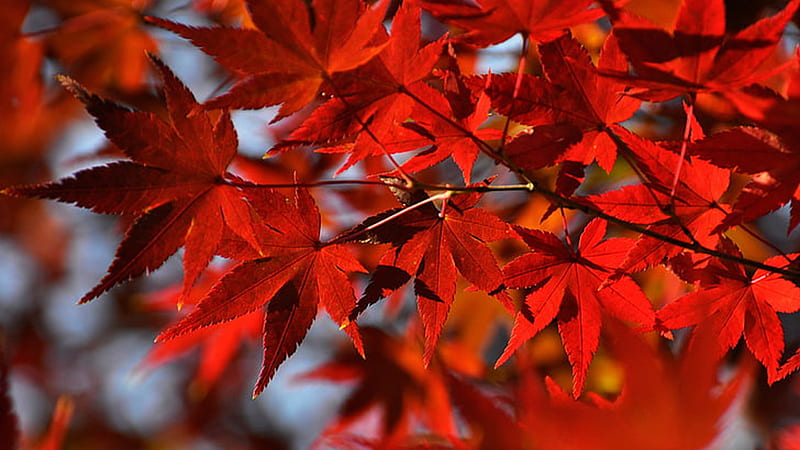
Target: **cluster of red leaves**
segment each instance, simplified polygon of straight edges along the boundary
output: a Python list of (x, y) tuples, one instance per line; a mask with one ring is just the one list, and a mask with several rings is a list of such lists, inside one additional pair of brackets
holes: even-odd
[[(59, 77), (128, 160), (88, 169), (56, 182), (7, 188), (5, 194), (53, 199), (132, 219), (106, 276), (79, 301), (90, 301), (119, 284), (156, 269), (183, 246), (184, 281), (176, 302), (193, 304), (191, 311), (158, 335), (157, 361), (193, 345), (225, 339), (224, 356), (200, 378), (213, 384), (238, 341), (262, 327), (264, 359), (254, 394), (261, 393), (284, 360), (301, 344), (321, 307), (349, 336), (363, 360), (345, 356), (306, 377), (361, 382), (323, 439), (340, 439), (355, 418), (377, 403), (385, 407), (382, 434), (364, 445), (412, 444), (414, 419), (455, 447), (477, 443), (459, 439), (451, 414), (450, 396), (463, 416), (498, 448), (524, 448), (532, 439), (549, 446), (568, 421), (578, 425), (575, 447), (590, 445), (579, 437), (626, 422), (650, 394), (647, 377), (687, 397), (687, 405), (674, 405), (661, 393), (662, 414), (651, 423), (681, 420), (663, 413), (680, 408), (706, 408), (706, 426), (676, 447), (706, 445), (715, 435), (707, 431), (731, 403), (741, 379), (731, 382), (722, 395), (714, 396), (716, 363), (742, 339), (774, 383), (800, 367), (800, 355), (784, 360), (785, 342), (779, 314), (800, 311), (798, 255), (782, 253), (764, 260), (746, 259), (729, 232), (792, 202), (790, 230), (798, 224), (797, 122), (774, 116), (798, 102), (795, 74), (783, 95), (757, 83), (790, 70), (795, 58), (774, 56), (784, 29), (800, 5), (793, 0), (775, 14), (732, 34), (726, 28), (723, 0), (683, 0), (669, 31), (629, 11), (623, 2), (481, 0), (404, 0), (384, 28), (390, 1), (366, 4), (359, 0), (247, 0), (247, 27), (196, 27), (148, 16), (147, 22), (185, 37), (229, 71), (236, 82), (226, 93), (200, 104), (161, 59), (149, 56), (163, 84), (165, 114), (130, 109), (89, 91), (92, 77)], [(514, 316), (511, 336), (496, 366), (508, 361), (523, 345), (555, 322), (572, 370), (572, 397), (580, 397), (604, 332), (626, 375), (626, 388), (614, 403), (596, 396), (593, 405), (575, 403), (549, 380), (547, 396), (524, 370), (512, 419), (503, 404), (452, 373), (437, 346), (458, 293), (459, 274), (476, 290), (495, 298)], [(268, 153), (276, 158), (311, 150), (340, 159), (339, 172), (355, 167), (366, 175), (352, 183), (380, 185), (380, 204), (391, 194), (401, 205), (381, 210), (351, 228), (319, 212), (330, 194), (320, 173), (263, 183), (231, 168), (239, 147), (229, 110), (281, 106), (275, 121), (293, 116), (298, 123)], [(410, 282), (416, 299), (424, 351), (373, 328), (358, 329), (359, 315)], [(120, 75), (104, 74), (119, 63), (101, 59), (83, 68), (98, 76), (113, 76), (120, 89), (136, 84), (146, 71), (133, 52), (156, 51), (155, 44), (128, 23), (145, 5), (114, 14), (124, 51), (112, 54), (137, 68)], [(459, 49), (488, 47), (519, 33), (523, 37), (520, 72), (467, 75), (459, 66)], [(629, 123), (645, 101), (658, 104), (681, 96), (685, 122), (682, 139), (651, 140)], [(513, 222), (512, 215), (482, 198), (518, 190), (550, 201), (545, 217), (560, 209), (564, 233), (562, 238), (532, 221)], [(636, 331), (671, 336), (672, 331), (695, 326), (672, 381), (658, 356), (620, 320), (636, 325)], [(639, 271), (664, 265), (684, 282), (690, 291), (656, 306), (642, 291)], [(726, 100), (752, 122), (706, 135), (696, 116), (707, 98)], [(606, 15), (612, 24), (595, 65), (588, 50), (567, 30)], [(87, 16), (79, 5), (62, 6), (69, 23), (59, 33), (110, 33), (109, 18)], [(634, 177), (633, 185), (607, 187), (589, 196), (585, 175), (596, 165), (606, 172), (625, 165)], [(193, 287), (216, 255), (235, 263), (201, 295)], [(457, 32), (425, 42), (420, 19), (423, 9)], [(66, 65), (91, 57), (91, 49), (54, 47)], [(542, 75), (524, 74), (529, 45), (535, 41)], [(358, 272), (372, 274), (359, 299), (356, 294)], [(375, 212), (371, 204), (344, 198), (355, 209)], [(445, 175), (450, 159), (460, 169), (460, 177)], [(502, 245), (523, 252), (515, 258), (498, 250)], [(747, 183), (731, 184), (732, 173), (747, 177)], [(565, 208), (586, 213), (569, 221)], [(360, 445), (352, 435), (335, 445)], [(495, 184), (496, 176), (519, 184)], [(542, 169), (555, 167), (552, 181)], [(487, 181), (471, 183), (476, 172)]]

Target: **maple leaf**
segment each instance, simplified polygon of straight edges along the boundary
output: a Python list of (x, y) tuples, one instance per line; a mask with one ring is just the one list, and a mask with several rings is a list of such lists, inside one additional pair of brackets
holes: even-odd
[(504, 392), (493, 395), (478, 386), (467, 378), (448, 372), (446, 378), (447, 386), (454, 404), (460, 416), (464, 418), (476, 442), (468, 448), (481, 448), (490, 445), (493, 449), (506, 450), (526, 448), (526, 442), (516, 419), (511, 413), (514, 407), (509, 395)]
[[(454, 196), (441, 211), (434, 206), (425, 192), (418, 191), (409, 198), (398, 197), (406, 208), (388, 211), (367, 219), (352, 231), (357, 234), (368, 226), (394, 215), (394, 219), (369, 231), (364, 241), (374, 243), (391, 243), (392, 247), (384, 254), (363, 295), (350, 316), (355, 317), (369, 306), (414, 278), (414, 289), (425, 335), (424, 361), (430, 362), (455, 295), (457, 271), (478, 288), (489, 293), (495, 293), (501, 288), (503, 277), (491, 251), (485, 243), (512, 237), (507, 224), (489, 212), (475, 207), (482, 194), (474, 193)], [(501, 291), (501, 300), (505, 298)]]
[[(472, 169), (481, 151), (481, 142), (501, 138), (502, 132), (493, 128), (479, 129), (489, 116), (489, 112), (491, 105), (488, 97), (481, 91), (470, 114), (460, 119), (455, 119), (451, 122), (443, 120), (438, 116), (423, 108), (415, 116), (415, 125), (422, 128), (417, 139), (406, 139), (399, 142), (407, 148), (412, 147), (418, 148), (431, 145), (429, 149), (422, 151), (403, 164), (402, 168), (409, 173), (415, 173), (439, 163), (450, 156), (461, 171), (465, 183), (470, 184)], [(451, 105), (438, 104), (438, 108), (434, 106), (438, 111), (451, 111)], [(390, 140), (387, 145), (392, 149), (397, 146)], [(438, 100), (443, 97), (428, 97), (428, 100)], [(440, 113), (445, 117), (449, 117), (450, 113)], [(412, 130), (419, 130), (415, 126)]]
[(63, 19), (55, 30), (47, 35), (45, 42), (51, 52), (68, 70), (77, 79), (92, 89), (107, 89), (114, 86), (122, 91), (133, 92), (144, 90), (148, 67), (148, 53), (155, 53), (158, 48), (157, 43), (142, 26), (143, 9), (152, 2), (131, 0), (51, 0), (47, 2)]
[(727, 91), (718, 93), (727, 100), (743, 115), (758, 125), (782, 135), (793, 135), (797, 120), (797, 112), (800, 105), (800, 67), (796, 63), (798, 54), (795, 52), (795, 64), (783, 74), (785, 79), (781, 86), (774, 86), (768, 87), (760, 85), (754, 85), (735, 91)]
[[(264, 321), (263, 310), (243, 316), (215, 327), (203, 328), (171, 340), (155, 344), (139, 364), (139, 368), (145, 370), (162, 365), (180, 356), (193, 349), (199, 348), (200, 356), (197, 370), (192, 383), (194, 392), (205, 392), (219, 381), (225, 370), (236, 355), (241, 343), (253, 341), (261, 335)], [(184, 298), (188, 299), (189, 308), (184, 307), (181, 311), (192, 310), (197, 299), (222, 277), (222, 272), (208, 270), (193, 288), (188, 297), (183, 294), (180, 286), (173, 286), (146, 296), (145, 308), (156, 311), (175, 311), (175, 304), (184, 304)]]
[(131, 159), (83, 170), (58, 182), (5, 189), (4, 193), (20, 196), (33, 196), (73, 203), (100, 213), (137, 215), (135, 222), (129, 227), (106, 276), (89, 292), (80, 299), (81, 303), (91, 300), (117, 284), (157, 268), (182, 245), (187, 249), (184, 255), (184, 293), (188, 290), (216, 252), (224, 231), (229, 230), (239, 235), (254, 247), (259, 248), (253, 229), (251, 210), (241, 190), (228, 181), (235, 178), (225, 170), (237, 151), (237, 137), (228, 113), (222, 114), (215, 124), (206, 113), (188, 115), (198, 106), (193, 95), (163, 63), (152, 57), (163, 79), (170, 123), (164, 122), (151, 113), (130, 110), (92, 94), (69, 77), (61, 77), (61, 82), (81, 100), (111, 141)]
[[(357, 302), (346, 272), (366, 272), (360, 263), (341, 245), (319, 242), (320, 216), (314, 200), (305, 189), (297, 188), (293, 200), (260, 188), (248, 195), (255, 210), (270, 217), (269, 224), (260, 231), (262, 249), (268, 258), (262, 258), (247, 246), (229, 246), (224, 254), (244, 261), (232, 268), (199, 302), (194, 310), (181, 320), (161, 333), (156, 341), (165, 341), (205, 327), (235, 319), (267, 307), (263, 330), (264, 362), (254, 392), (254, 397), (263, 390), (281, 363), (294, 352), (305, 336), (316, 316), (320, 304), (337, 324), (346, 325), (348, 315)], [(345, 327), (359, 353), (364, 353), (357, 325)]]
[[(784, 349), (784, 336), (778, 312), (789, 313), (800, 310), (800, 288), (777, 274), (758, 269), (752, 277), (747, 276), (743, 267), (737, 263), (721, 259), (711, 262), (705, 271), (712, 271), (716, 280), (700, 289), (682, 296), (657, 312), (659, 325), (671, 329), (678, 329), (694, 325), (710, 329), (710, 333), (715, 336), (720, 355), (737, 344), (743, 334), (748, 349), (766, 368), (772, 379), (776, 371)], [(733, 242), (726, 238), (720, 240), (719, 250), (741, 258), (739, 250)], [(783, 266), (797, 255), (774, 256), (765, 261), (766, 265)]]
[[(698, 345), (691, 346), (676, 357), (666, 354), (637, 336), (623, 324), (612, 319), (604, 329), (604, 337), (614, 355), (617, 369), (624, 372), (624, 383), (618, 396), (613, 401), (590, 392), (586, 399), (574, 400), (549, 376), (541, 383), (540, 374), (533, 366), (521, 372), (518, 383), (509, 391), (482, 387), (476, 383), (452, 375), (446, 379), (459, 412), (469, 423), (473, 448), (497, 448), (501, 449), (540, 448), (598, 449), (645, 448), (673, 449), (707, 447), (721, 432), (721, 420), (736, 407), (737, 401), (749, 386), (750, 365), (745, 362), (735, 366), (733, 377), (722, 383), (718, 378), (718, 361), (708, 356), (715, 351), (713, 337), (709, 335)], [(626, 433), (610, 433), (606, 430), (622, 430)]]
[[(674, 180), (674, 173), (680, 161), (678, 154), (659, 144), (637, 136), (617, 126), (613, 129), (632, 151), (631, 155), (647, 182), (594, 196), (586, 197), (586, 201), (604, 212), (620, 219), (639, 224), (647, 224), (649, 230), (670, 238), (690, 243), (696, 242), (708, 248), (715, 248), (718, 240), (717, 226), (724, 219), (727, 210), (718, 201), (730, 184), (730, 172), (694, 157), (683, 161), (679, 179), (675, 189), (674, 198), (670, 199), (670, 187)], [(636, 271), (657, 264), (680, 253), (683, 249), (650, 236), (642, 236), (630, 250), (620, 267), (620, 271)]]
[(491, 85), (487, 91), (492, 98), (492, 104), (498, 111), (521, 123), (534, 126), (533, 132), (520, 134), (507, 144), (506, 152), (512, 161), (524, 168), (535, 169), (566, 161), (572, 161), (587, 165), (595, 161), (607, 172), (611, 171), (616, 160), (617, 148), (607, 130), (610, 125), (628, 120), (638, 109), (642, 102), (627, 95), (625, 86), (617, 80), (599, 75), (602, 70), (622, 70), (627, 68), (627, 62), (612, 31), (603, 46), (597, 68), (593, 65), (587, 51), (568, 33), (552, 41), (539, 46), (540, 56), (547, 80), (524, 74), (517, 85), (517, 74), (493, 75)]
[(725, 0), (683, 0), (680, 5), (673, 32), (664, 30), (648, 20), (619, 9), (608, 0), (604, 0), (600, 2), (607, 11), (622, 48), (629, 57), (637, 75), (632, 77), (627, 75), (627, 71), (606, 71), (609, 75), (622, 77), (629, 83), (639, 86), (643, 89), (637, 95), (646, 100), (661, 101), (686, 93), (733, 90), (756, 83), (769, 76), (769, 72), (760, 69), (775, 49), (786, 25), (800, 5), (800, 1), (792, 0), (776, 15), (761, 20), (731, 36), (725, 35)]
[(256, 29), (244, 29), (223, 27), (201, 28), (192, 27), (157, 18), (147, 18), (150, 22), (174, 32), (190, 40), (227, 69), (245, 77), (232, 87), (230, 91), (204, 104), (205, 109), (236, 107), (254, 109), (282, 103), (278, 118), (284, 117), (300, 109), (315, 98), (321, 85), (335, 73), (352, 70), (373, 58), (384, 48), (385, 44), (377, 39), (388, 1), (366, 10), (361, 0), (314, 0), (310, 6), (301, 0), (267, 1), (249, 0), (247, 4)]
[[(618, 397), (611, 402), (597, 395), (590, 396), (591, 405), (570, 399), (552, 379), (546, 378), (545, 382), (549, 397), (545, 398), (537, 380), (527, 376), (520, 391), (523, 429), (537, 433), (531, 436), (554, 446), (566, 445), (572, 448), (704, 448), (724, 431), (719, 421), (737, 407), (737, 401), (749, 386), (751, 367), (746, 361), (733, 368), (732, 377), (723, 382), (718, 377), (719, 362), (709, 357), (715, 344), (713, 335), (705, 334), (698, 344), (685, 349), (679, 357), (667, 355), (647, 343), (621, 324), (611, 321), (607, 328), (608, 346), (616, 356), (619, 366), (624, 372), (624, 384)], [(627, 433), (606, 433), (610, 429), (625, 429)], [(566, 443), (563, 436), (569, 436)]]
[(228, 24), (241, 23), (242, 27), (250, 28), (254, 27), (247, 10), (245, 0), (193, 0), (192, 5), (193, 9), (209, 17), (217, 23)]
[(732, 169), (742, 173), (755, 174), (749, 183), (744, 187), (730, 213), (717, 227), (715, 231), (723, 231), (732, 226), (753, 220), (775, 210), (791, 201), (791, 217), (788, 230), (793, 230), (800, 222), (800, 179), (797, 175), (800, 165), (800, 154), (796, 151), (798, 142), (794, 142), (791, 134), (786, 135), (784, 139), (766, 130), (754, 127), (737, 127), (710, 136), (689, 146), (690, 151), (699, 157), (710, 161), (720, 167)]
[(505, 286), (512, 288), (534, 288), (526, 297), (523, 310), (517, 313), (507, 347), (495, 365), (502, 365), (523, 343), (534, 336), (555, 319), (573, 371), (573, 394), (576, 398), (581, 393), (589, 365), (598, 346), (603, 310), (621, 319), (640, 323), (645, 330), (653, 327), (655, 316), (650, 303), (636, 283), (630, 277), (623, 277), (608, 286), (602, 284), (614, 270), (633, 242), (626, 238), (605, 239), (606, 223), (596, 218), (585, 227), (577, 250), (565, 245), (552, 233), (515, 226), (517, 232), (533, 251), (514, 260), (504, 268)]
[[(0, 133), (3, 137), (0, 147), (0, 187), (39, 182), (50, 177), (44, 157), (51, 148), (54, 136), (70, 123), (75, 111), (74, 101), (59, 90), (50, 90), (43, 76), (46, 49), (41, 39), (26, 35), (22, 30), (31, 5), (29, 0), (7, 1), (2, 4), (3, 12), (0, 22), (0, 60), (5, 61), (6, 70), (0, 71)], [(41, 202), (31, 199), (22, 199), (0, 195), (0, 233), (16, 238), (17, 242), (47, 270), (47, 277), (54, 277), (64, 273), (66, 244), (69, 233)]]
[(65, 447), (65, 440), (67, 433), (75, 408), (75, 403), (68, 395), (61, 395), (58, 399), (55, 405), (50, 423), (44, 434), (40, 436), (35, 440), (24, 439), (25, 444), (24, 448), (32, 450), (57, 450)]
[(27, 36), (22, 31), (22, 27), (30, 8), (30, 1), (23, 1), (3, 3), (5, 13), (0, 21), (0, 58), (8, 62), (8, 70), (0, 72), (0, 132), (4, 137), (0, 154), (4, 165), (9, 164), (10, 160), (39, 158), (47, 147), (48, 142), (64, 125), (70, 114), (65, 114), (63, 102), (53, 101), (51, 93), (46, 90), (41, 73), (46, 49), (41, 41)]
[[(426, 84), (424, 80), (429, 74), (442, 53), (444, 38), (421, 46), (420, 8), (415, 0), (402, 3), (392, 22), (391, 34), (385, 46), (376, 58), (353, 70), (335, 75), (331, 81), (331, 98), (316, 110), (284, 141), (269, 151), (273, 154), (299, 145), (318, 144), (324, 148), (318, 151), (349, 153), (347, 160), (337, 174), (368, 157), (413, 150), (415, 141), (413, 132), (399, 126), (409, 118), (421, 99), (436, 104), (441, 103), (441, 93)], [(419, 146), (425, 146), (429, 143), (422, 141)]]
[(356, 385), (340, 408), (338, 415), (322, 432), (317, 442), (333, 445), (333, 440), (341, 437), (349, 429), (358, 429), (355, 424), (377, 408), (382, 412), (381, 426), (377, 434), (383, 448), (391, 448), (402, 442), (414, 429), (418, 421), (422, 420), (432, 431), (445, 435), (456, 435), (456, 428), (449, 396), (439, 367), (424, 367), (419, 357), (419, 348), (413, 340), (398, 338), (374, 327), (363, 327), (362, 331), (367, 359), (362, 358), (350, 351), (338, 353), (333, 360), (301, 375), (300, 381), (322, 381)]
[(467, 31), (460, 39), (473, 45), (483, 47), (502, 42), (519, 33), (528, 38), (541, 41), (551, 40), (561, 35), (564, 30), (579, 24), (596, 20), (604, 14), (601, 9), (588, 9), (593, 0), (573, 0), (569, 1), (551, 0), (482, 0), (475, 2), (464, 0), (423, 0), (423, 7), (441, 21), (457, 26)]

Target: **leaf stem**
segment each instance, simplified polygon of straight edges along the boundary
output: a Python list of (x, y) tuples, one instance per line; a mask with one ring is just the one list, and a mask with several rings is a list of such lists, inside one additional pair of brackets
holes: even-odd
[(469, 130), (465, 128), (458, 122), (446, 116), (428, 104), (410, 91), (404, 89), (402, 92), (423, 107), (458, 130), (473, 141), (482, 152), (494, 160), (497, 164), (501, 164), (508, 168), (518, 175), (527, 185), (532, 185), (535, 187), (536, 183), (527, 176), (524, 171), (511, 162), (502, 152), (495, 152), (493, 147)]
[(562, 225), (565, 236), (565, 240), (571, 252), (580, 251), (580, 249), (575, 247), (571, 238), (568, 223), (565, 212), (563, 207), (558, 207), (562, 220)]
[(688, 242), (650, 230), (646, 225), (629, 222), (603, 212), (588, 205), (563, 196), (533, 183), (495, 186), (488, 185), (466, 186), (456, 186), (416, 183), (410, 188), (403, 183), (388, 183), (364, 180), (327, 180), (311, 183), (292, 183), (258, 184), (243, 182), (227, 181), (230, 185), (247, 188), (279, 188), (302, 187), (311, 188), (332, 185), (358, 184), (365, 185), (377, 185), (397, 188), (409, 191), (421, 189), (441, 192), (401, 210), (351, 235), (342, 235), (324, 244), (333, 245), (370, 231), (395, 219), (412, 210), (431, 202), (448, 198), (453, 195), (473, 192), (482, 193), (513, 191), (524, 191), (541, 194), (552, 201), (560, 208), (578, 210), (590, 216), (600, 218), (621, 227), (653, 238), (666, 243), (699, 253), (739, 263), (745, 266), (764, 270), (800, 280), (800, 271), (790, 270), (707, 248), (696, 241)]
[[(436, 109), (401, 85), (398, 90), (475, 142), (479, 149), (498, 164), (502, 164), (521, 178), (524, 184), (501, 186), (470, 186), (456, 187), (445, 185), (433, 185), (418, 182), (406, 174), (403, 178), (407, 182), (403, 185), (362, 180), (344, 180), (309, 183), (309, 187), (331, 184), (379, 184), (396, 187), (407, 191), (422, 190), (437, 190), (442, 192), (401, 210), (362, 230), (358, 231), (356, 235), (341, 236), (325, 243), (329, 246), (340, 242), (346, 237), (349, 241), (354, 236), (362, 234), (391, 221), (405, 213), (433, 201), (448, 198), (453, 194), (473, 192), (497, 192), (514, 190), (519, 191), (538, 192), (552, 201), (556, 206), (580, 211), (588, 215), (602, 219), (624, 228), (653, 238), (665, 243), (703, 254), (731, 261), (750, 267), (757, 268), (800, 280), (800, 270), (790, 270), (722, 252), (703, 246), (689, 235), (690, 242), (685, 241), (650, 230), (646, 225), (633, 223), (608, 214), (598, 209), (561, 195), (537, 184), (519, 167), (512, 162), (501, 152), (495, 152), (493, 147), (457, 122)], [(612, 130), (607, 127), (606, 132), (621, 149), (631, 152), (626, 143)], [(358, 121), (376, 142), (381, 143), (357, 115)], [(286, 185), (265, 185), (262, 187), (290, 187)], [(296, 183), (289, 186), (298, 186)]]
[(685, 110), (686, 118), (684, 126), (684, 132), (681, 144), (681, 150), (670, 191), (670, 202), (674, 204), (674, 198), (678, 183), (682, 170), (687, 150), (688, 143), (692, 140), (692, 124), (694, 104), (693, 94), (691, 95), (685, 105)]
[(800, 281), (800, 271), (790, 270), (722, 252), (708, 248), (698, 243), (683, 241), (651, 230), (645, 226), (620, 219), (584, 204), (562, 196), (539, 186), (536, 191), (554, 201), (561, 207), (578, 210), (588, 215), (600, 218), (625, 228), (656, 239), (660, 241), (699, 253), (735, 262), (750, 267), (757, 268), (780, 274)]
[[(238, 187), (247, 188), (295, 188), (299, 187), (308, 188), (313, 188), (326, 186), (345, 185), (365, 185), (386, 186), (387, 183), (377, 181), (354, 179), (343, 180), (324, 180), (306, 183), (271, 183), (261, 184), (238, 180), (225, 180), (227, 185)], [(411, 190), (404, 184), (389, 184), (395, 187), (405, 190)]]
[[(526, 70), (528, 49), (529, 45), (529, 38), (527, 33), (520, 33), (523, 40), (518, 62), (518, 66), (512, 98), (511, 100), (510, 111), (514, 111), (522, 80), (522, 76)], [(510, 114), (506, 119), (503, 129), (499, 147), (496, 152), (500, 153), (504, 150), (509, 131), (511, 120)]]
[(397, 161), (369, 127), (366, 122), (362, 119), (358, 113), (358, 110), (348, 103), (345, 96), (341, 95), (331, 76), (327, 73), (323, 73), (323, 77), (332, 88), (334, 96), (340, 100), (345, 106), (347, 108), (353, 111), (354, 118), (361, 127), (368, 135), (376, 143), (400, 176), (406, 183), (408, 187), (412, 187), (415, 181), (409, 174), (405, 172)]
[(383, 225), (415, 209), (438, 200), (447, 200), (452, 196), (452, 192), (447, 191), (429, 197), (416, 203), (402, 209), (352, 234), (343, 234), (331, 240), (324, 243), (324, 245), (333, 245), (346, 240), (351, 241), (356, 237), (362, 235)]

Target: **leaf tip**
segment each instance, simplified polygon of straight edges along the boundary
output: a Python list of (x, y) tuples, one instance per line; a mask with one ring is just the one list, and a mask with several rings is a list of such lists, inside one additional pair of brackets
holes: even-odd
[(505, 352), (504, 354), (499, 357), (493, 366), (493, 369), (497, 369), (508, 361), (513, 353), (514, 352)]
[(165, 330), (165, 332), (162, 332), (154, 338), (153, 343), (160, 343), (172, 338), (173, 336), (169, 336), (167, 335)]
[(84, 103), (89, 103), (92, 96), (83, 86), (74, 79), (66, 75), (59, 74), (55, 74), (54, 77), (58, 82), (74, 96), (79, 100)]
[(94, 299), (96, 296), (94, 293), (90, 292), (85, 295), (80, 299), (78, 300), (77, 305), (82, 305), (87, 303)]
[(251, 400), (255, 400), (262, 393), (265, 388), (267, 384), (268, 380), (262, 380), (264, 379), (260, 380), (259, 380), (254, 389), (251, 396)]
[(154, 67), (159, 71), (163, 81), (166, 84), (165, 78), (167, 74), (172, 75), (172, 73), (168, 66), (161, 59), (158, 55), (149, 51), (145, 51), (146, 55), (149, 60)]

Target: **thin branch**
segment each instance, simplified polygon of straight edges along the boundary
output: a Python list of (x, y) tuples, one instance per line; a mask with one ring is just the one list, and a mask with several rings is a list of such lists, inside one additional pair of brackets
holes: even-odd
[(562, 221), (562, 225), (565, 237), (565, 240), (571, 252), (577, 251), (581, 251), (575, 247), (571, 237), (568, 225), (568, 221), (565, 214), (564, 209), (560, 207), (559, 210)]
[(381, 181), (375, 181), (356, 179), (352, 180), (326, 180), (304, 183), (271, 183), (261, 184), (238, 180), (225, 180), (225, 184), (232, 186), (246, 188), (293, 188), (297, 187), (312, 188), (340, 185), (370, 185), (397, 188), (402, 190), (409, 191), (423, 190), (430, 191), (446, 191), (452, 194), (473, 193), (484, 193), (498, 191), (522, 191), (535, 192), (536, 186), (532, 183), (524, 184), (496, 185), (454, 186), (446, 184), (428, 184), (415, 181), (412, 187), (410, 187), (404, 183), (397, 183)]
[[(563, 196), (540, 186), (531, 179), (522, 168), (518, 167), (501, 152), (495, 152), (493, 147), (456, 121), (442, 113), (404, 87), (399, 87), (398, 90), (475, 142), (479, 149), (497, 163), (502, 164), (521, 178), (526, 184), (499, 186), (470, 186), (456, 187), (445, 185), (433, 185), (420, 183), (410, 177), (405, 177), (406, 185), (397, 185), (389, 183), (349, 180), (327, 181), (307, 184), (311, 187), (329, 184), (381, 184), (395, 187), (410, 191), (421, 189), (442, 191), (442, 192), (398, 212), (358, 232), (359, 235), (393, 220), (406, 212), (435, 200), (448, 198), (454, 194), (472, 192), (485, 192), (518, 191), (537, 192), (548, 198), (558, 207), (573, 209), (653, 238), (665, 243), (703, 254), (735, 262), (749, 267), (761, 269), (796, 279), (800, 279), (800, 271), (787, 269), (732, 255), (703, 246), (690, 235), (691, 243), (653, 231), (646, 225), (629, 222), (608, 214), (598, 209)], [(625, 142), (608, 127), (605, 131), (620, 148), (630, 150)], [(381, 146), (380, 142), (357, 115), (355, 116), (366, 132)], [(266, 185), (263, 187), (290, 187), (285, 185)], [(338, 238), (328, 242), (327, 245), (338, 243)]]
[(688, 144), (692, 139), (692, 122), (694, 106), (694, 101), (693, 96), (690, 96), (686, 106), (686, 118), (684, 126), (684, 132), (681, 144), (681, 150), (670, 191), (670, 201), (673, 202), (675, 194), (684, 163), (687, 150)]
[[(518, 66), (515, 83), (510, 106), (510, 111), (513, 111), (515, 106), (522, 80), (522, 76), (526, 70), (528, 49), (529, 45), (529, 38), (527, 34), (523, 32), (521, 34), (523, 41), (519, 57)], [(499, 147), (496, 152), (500, 153), (503, 152), (508, 136), (511, 120), (510, 114), (506, 119), (503, 129)]]
[[(523, 184), (493, 186), (489, 185), (467, 186), (457, 187), (446, 185), (415, 183), (413, 187), (409, 187), (404, 184), (400, 184), (363, 180), (328, 180), (310, 183), (260, 184), (228, 182), (232, 185), (247, 188), (278, 188), (301, 187), (311, 188), (332, 185), (358, 184), (365, 185), (377, 185), (397, 188), (410, 191), (420, 190), (442, 191), (437, 194), (404, 209), (375, 223), (353, 235), (347, 235), (348, 240), (354, 237), (374, 229), (391, 221), (411, 210), (433, 201), (446, 199), (455, 194), (461, 194), (474, 192), (483, 193), (514, 191), (523, 191), (541, 194), (551, 200), (560, 208), (566, 208), (580, 211), (588, 215), (602, 219), (626, 229), (640, 233), (666, 243), (699, 253), (739, 263), (749, 267), (761, 269), (796, 279), (800, 279), (800, 271), (787, 269), (732, 255), (703, 246), (696, 241), (690, 242), (685, 241), (653, 231), (644, 224), (639, 224), (620, 219), (588, 205), (563, 196), (533, 183)], [(335, 239), (325, 244), (330, 245), (338, 243), (340, 239)]]
[(410, 175), (405, 172), (395, 158), (391, 154), (382, 142), (377, 137), (364, 120), (360, 116), (357, 109), (348, 103), (345, 96), (341, 95), (331, 76), (327, 73), (323, 73), (324, 78), (332, 88), (334, 96), (340, 99), (348, 109), (353, 110), (353, 115), (357, 122), (368, 135), (376, 143), (400, 176), (410, 188), (414, 184), (414, 180)]
[(514, 164), (502, 153), (495, 152), (493, 147), (469, 130), (465, 128), (458, 122), (443, 114), (409, 91), (403, 88), (402, 92), (423, 107), (431, 112), (438, 117), (457, 129), (474, 142), (482, 153), (488, 156), (498, 164), (504, 165), (518, 175), (525, 183), (535, 185), (535, 182), (528, 177), (523, 170)]
[(377, 228), (390, 222), (415, 209), (438, 200), (447, 200), (452, 194), (452, 192), (444, 192), (427, 198), (407, 207), (404, 208), (399, 211), (352, 234), (343, 234), (338, 237), (324, 243), (324, 245), (332, 245), (337, 244), (345, 239), (349, 241), (354, 239), (354, 238)]
[(379, 181), (359, 180), (327, 180), (305, 183), (271, 183), (261, 184), (238, 180), (225, 180), (225, 184), (232, 186), (246, 188), (295, 188), (297, 187), (312, 188), (337, 185), (366, 185), (385, 186), (390, 185), (405, 190), (411, 190), (406, 184), (392, 184)]
[(739, 263), (746, 266), (765, 270), (796, 279), (800, 279), (800, 271), (790, 270), (722, 252), (708, 248), (697, 243), (687, 242), (650, 230), (647, 226), (626, 221), (574, 200), (567, 198), (539, 186), (535, 191), (555, 201), (558, 206), (578, 210), (588, 215), (606, 220), (629, 230), (634, 231), (666, 243), (699, 253)]

